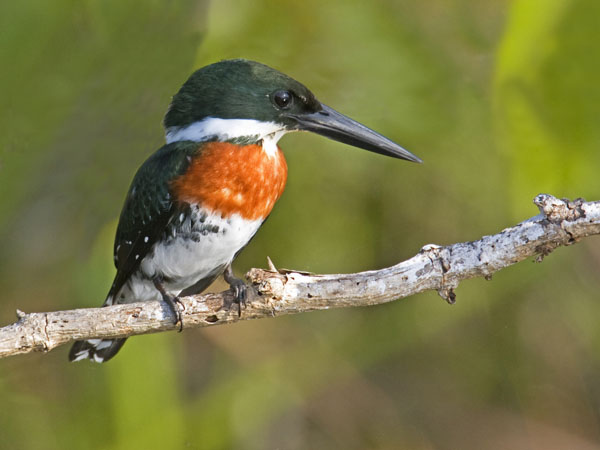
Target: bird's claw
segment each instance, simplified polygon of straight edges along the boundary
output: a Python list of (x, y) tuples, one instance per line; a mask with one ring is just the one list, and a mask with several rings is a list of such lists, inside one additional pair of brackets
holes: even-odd
[(179, 328), (178, 332), (182, 332), (183, 328), (183, 316), (182, 312), (185, 308), (179, 297), (167, 295), (162, 297), (163, 299), (175, 317), (174, 322), (175, 326), (179, 322)]
[(255, 291), (253, 287), (244, 283), (242, 280), (236, 279), (229, 282), (230, 288), (231, 296), (225, 296), (225, 298), (222, 306), (220, 309), (230, 310), (234, 303), (238, 305), (238, 317), (241, 317), (241, 313), (242, 307), (247, 308), (247, 301), (255, 295)]
[(179, 297), (171, 295), (167, 293), (162, 284), (160, 279), (156, 278), (153, 282), (156, 288), (160, 293), (164, 302), (166, 303), (172, 313), (174, 314), (175, 318), (174, 324), (180, 323), (178, 332), (182, 332), (183, 328), (183, 317), (182, 312), (185, 308)]
[(179, 328), (178, 332), (182, 333), (183, 327), (183, 314), (182, 312), (185, 308), (179, 297), (174, 297), (173, 300), (173, 307), (174, 305), (173, 311), (175, 315), (175, 320), (174, 322), (175, 326), (178, 322), (179, 324)]

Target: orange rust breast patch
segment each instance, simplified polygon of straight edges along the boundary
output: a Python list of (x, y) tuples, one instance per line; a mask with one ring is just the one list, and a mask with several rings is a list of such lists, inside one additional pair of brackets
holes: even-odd
[(280, 148), (274, 156), (269, 156), (260, 145), (238, 145), (229, 143), (211, 142), (202, 145), (185, 173), (173, 181), (171, 185), (172, 192), (178, 201), (198, 204), (211, 211), (221, 213), (222, 217), (228, 217), (236, 213), (248, 220), (265, 219), (283, 192), (287, 177), (287, 165)]

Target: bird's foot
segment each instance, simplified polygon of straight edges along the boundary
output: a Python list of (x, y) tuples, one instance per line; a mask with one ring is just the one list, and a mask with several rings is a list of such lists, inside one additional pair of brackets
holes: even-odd
[(228, 266), (224, 273), (224, 279), (229, 284), (232, 297), (226, 296), (222, 306), (220, 309), (230, 310), (233, 304), (238, 304), (238, 317), (241, 317), (242, 305), (245, 309), (247, 300), (253, 298), (257, 293), (253, 286), (247, 284), (242, 280), (234, 276), (231, 266)]
[(182, 311), (184, 308), (184, 306), (180, 299), (176, 296), (172, 296), (167, 294), (167, 296), (163, 296), (163, 300), (168, 306), (171, 311), (175, 316), (174, 324), (179, 323), (179, 327), (178, 332), (182, 332), (183, 328), (183, 320)]
[(182, 312), (184, 309), (184, 305), (177, 296), (172, 295), (168, 294), (162, 285), (160, 280), (154, 278), (153, 282), (156, 288), (160, 293), (164, 302), (166, 303), (170, 310), (175, 316), (174, 324), (179, 323), (179, 328), (178, 332), (182, 332), (183, 328), (183, 319)]

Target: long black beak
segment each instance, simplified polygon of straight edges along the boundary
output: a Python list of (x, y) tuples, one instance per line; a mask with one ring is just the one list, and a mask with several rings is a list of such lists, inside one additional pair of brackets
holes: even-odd
[(325, 105), (322, 105), (322, 110), (315, 113), (296, 115), (291, 114), (287, 116), (298, 123), (298, 129), (313, 132), (337, 141), (384, 155), (415, 162), (422, 163), (422, 160), (387, 138), (356, 121), (340, 113)]

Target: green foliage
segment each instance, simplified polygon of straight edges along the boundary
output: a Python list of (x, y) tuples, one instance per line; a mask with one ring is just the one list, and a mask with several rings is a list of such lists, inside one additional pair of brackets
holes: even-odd
[[(287, 135), (281, 142), (290, 168), (288, 185), (272, 216), (235, 264), (239, 274), (271, 257), (277, 266), (320, 272), (347, 272), (387, 266), (412, 255), (424, 244), (473, 240), (537, 213), (530, 200), (541, 191), (559, 196), (600, 198), (594, 174), (599, 166), (600, 63), (596, 55), (600, 6), (595, 0), (484, 2), (469, 0), (411, 2), (224, 0), (207, 5), (202, 2), (32, 1), (0, 3), (0, 238), (1, 324), (12, 323), (15, 308), (32, 311), (101, 305), (114, 275), (111, 253), (116, 221), (136, 167), (164, 142), (160, 122), (172, 95), (194, 69), (220, 59), (241, 57), (258, 60), (285, 72), (309, 87), (321, 101), (387, 135), (426, 161), (421, 166), (382, 157), (307, 134)], [(598, 244), (591, 240), (549, 256), (542, 265), (524, 263), (495, 275), (493, 281), (475, 280), (460, 285), (457, 305), (449, 307), (433, 293), (374, 308), (316, 313), (209, 329), (131, 338), (117, 358), (105, 365), (67, 364), (67, 347), (48, 354), (17, 357), (0, 361), (0, 449), (253, 448), (579, 448), (598, 444), (599, 370)]]
[(600, 4), (596, 1), (553, 0), (544, 2), (542, 9), (537, 2), (516, 2), (510, 12), (506, 33), (500, 44), (494, 87), (494, 93), (500, 136), (509, 161), (511, 182), (509, 192), (517, 213), (522, 216), (526, 206), (523, 201), (539, 192), (554, 191), (566, 196), (587, 196), (597, 193), (597, 189), (591, 182), (600, 163), (599, 147), (600, 133), (596, 122), (600, 114), (600, 90), (593, 86), (594, 80), (600, 78), (600, 60), (592, 56), (597, 52), (594, 34), (600, 17)]

